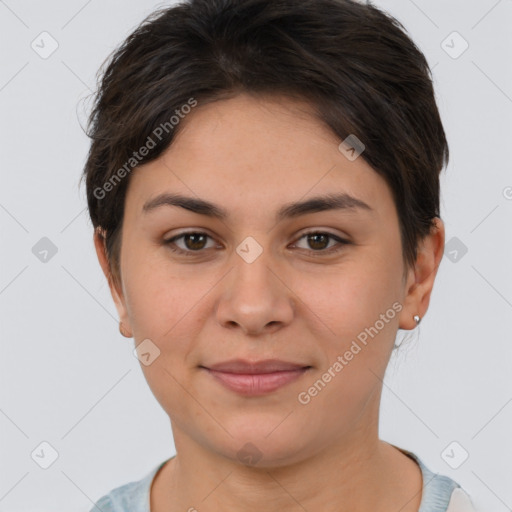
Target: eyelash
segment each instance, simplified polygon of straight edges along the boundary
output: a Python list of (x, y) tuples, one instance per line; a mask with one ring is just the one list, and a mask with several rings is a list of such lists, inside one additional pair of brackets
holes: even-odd
[[(328, 238), (336, 241), (340, 245), (325, 249), (321, 250), (303, 249), (313, 254), (325, 254), (329, 255), (334, 254), (340, 251), (345, 247), (342, 247), (351, 243), (331, 233), (322, 231), (311, 231), (302, 234), (297, 241), (301, 240), (309, 235), (327, 235)], [(164, 241), (164, 244), (168, 246), (171, 251), (180, 255), (191, 256), (204, 252), (205, 249), (200, 249), (196, 251), (190, 250), (186, 250), (176, 247), (175, 241), (183, 238), (188, 235), (204, 235), (212, 239), (212, 237), (205, 232), (195, 231), (188, 231)]]

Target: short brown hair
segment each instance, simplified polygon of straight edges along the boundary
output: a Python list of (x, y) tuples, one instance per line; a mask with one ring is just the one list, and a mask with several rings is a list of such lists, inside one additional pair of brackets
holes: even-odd
[[(278, 94), (306, 101), (314, 108), (317, 116), (342, 140), (353, 134), (365, 144), (362, 156), (389, 184), (398, 213), (405, 269), (416, 261), (418, 241), (431, 232), (434, 217), (439, 217), (439, 175), (449, 156), (448, 146), (434, 96), (431, 71), (424, 56), (407, 34), (400, 22), (371, 4), (347, 0), (190, 0), (155, 12), (143, 21), (105, 63), (89, 121), (88, 134), (92, 141), (82, 178), (86, 180), (88, 207), (93, 226), (102, 230), (114, 280), (119, 277), (120, 242), (125, 199), (130, 169), (156, 159), (170, 146), (181, 125), (169, 127), (171, 117), (192, 99), (200, 105), (232, 97), (241, 92), (260, 95)], [(134, 161), (134, 155), (162, 125), (168, 128), (160, 137), (153, 137), (151, 151)]]

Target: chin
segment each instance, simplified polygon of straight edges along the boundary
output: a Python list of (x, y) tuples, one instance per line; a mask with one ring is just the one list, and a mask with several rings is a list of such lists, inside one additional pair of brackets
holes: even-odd
[(212, 446), (212, 439), (207, 440), (211, 449), (236, 463), (249, 467), (262, 468), (274, 468), (288, 466), (301, 462), (311, 456), (315, 451), (313, 446), (309, 445), (302, 432), (301, 428), (294, 429), (292, 423), (284, 426), (287, 420), (283, 421), (284, 415), (276, 422), (261, 422), (257, 425), (246, 420), (245, 424), (239, 423), (235, 430), (231, 424), (228, 430), (234, 437), (223, 436), (219, 445)]

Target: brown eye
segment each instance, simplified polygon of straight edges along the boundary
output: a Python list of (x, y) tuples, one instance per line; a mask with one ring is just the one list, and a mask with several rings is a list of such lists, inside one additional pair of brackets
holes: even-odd
[(188, 234), (184, 235), (183, 239), (187, 248), (193, 250), (198, 250), (204, 248), (205, 242), (208, 237), (202, 234), (198, 233)]
[[(321, 232), (317, 231), (303, 234), (298, 240), (306, 239), (308, 247), (302, 247), (311, 252), (320, 252), (328, 254), (341, 250), (343, 246), (349, 244), (349, 242), (337, 236), (327, 232)], [(334, 245), (329, 246), (329, 241), (335, 241)]]
[(325, 234), (321, 233), (316, 233), (314, 234), (308, 234), (307, 236), (308, 244), (314, 249), (325, 249), (327, 246), (329, 242), (329, 236)]
[[(212, 238), (208, 234), (201, 232), (186, 232), (164, 241), (174, 253), (175, 252), (188, 255), (199, 252), (208, 247), (206, 247), (207, 240)], [(184, 244), (181, 247), (176, 243), (179, 239)]]

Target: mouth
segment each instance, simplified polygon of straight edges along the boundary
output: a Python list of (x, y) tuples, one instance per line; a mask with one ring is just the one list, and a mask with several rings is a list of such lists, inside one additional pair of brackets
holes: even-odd
[(268, 360), (253, 362), (237, 359), (209, 366), (199, 366), (204, 370), (223, 386), (239, 394), (247, 396), (258, 396), (273, 392), (286, 385), (298, 379), (311, 369), (311, 366), (294, 363), (278, 360)]

